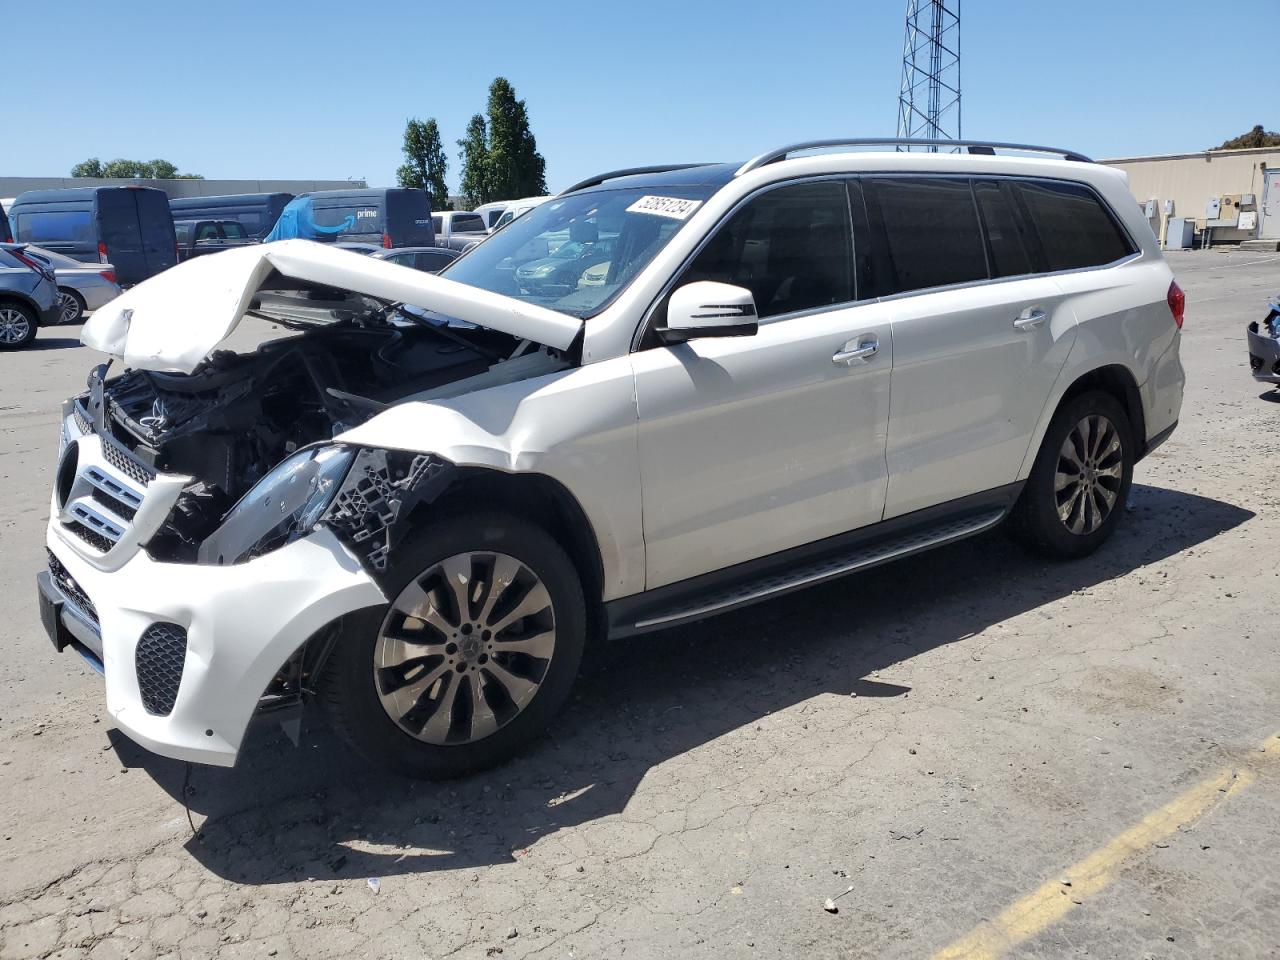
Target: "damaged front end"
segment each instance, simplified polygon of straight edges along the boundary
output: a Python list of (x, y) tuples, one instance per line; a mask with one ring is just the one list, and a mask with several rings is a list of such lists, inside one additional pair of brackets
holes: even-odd
[(1268, 303), (1268, 312), (1262, 321), (1252, 321), (1247, 328), (1247, 336), (1251, 371), (1255, 380), (1280, 386), (1280, 297)]
[[(98, 329), (98, 342), (131, 367), (114, 377), (107, 362), (92, 371), (86, 392), (66, 402), (49, 530), (50, 572), (41, 573), (42, 610), (56, 647), (73, 644), (106, 671), (108, 710), (126, 733), (160, 754), (221, 764), (233, 762), (250, 715), (300, 705), (346, 619), (385, 601), (381, 584), (416, 506), (436, 499), (458, 475), (453, 464), (430, 452), (374, 448), (346, 441), (346, 434), (395, 405), (438, 400), (561, 371), (574, 364), (568, 330), (550, 330), (559, 348), (523, 336), (510, 310), (483, 326), (494, 295), (482, 294), (474, 304), (456, 290), (444, 290), (450, 313), (411, 308), (389, 294), (416, 292), (428, 301), (417, 272), (338, 251), (293, 251), (297, 275), (256, 269), (241, 279), (260, 285), (246, 294), (228, 293), (268, 332), (266, 322), (288, 334), (241, 352), (212, 349), (199, 361), (155, 352), (155, 304), (135, 299)], [(326, 286), (309, 274), (336, 254), (349, 274), (377, 264), (356, 290)], [(163, 671), (150, 662), (153, 635), (167, 644)], [(136, 363), (141, 343), (156, 362)]]

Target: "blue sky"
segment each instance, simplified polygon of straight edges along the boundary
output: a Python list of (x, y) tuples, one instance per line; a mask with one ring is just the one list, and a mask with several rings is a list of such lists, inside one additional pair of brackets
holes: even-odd
[[(787, 141), (844, 135), (893, 135), (906, 0), (855, 0), (578, 2), (298, 2), (279, 0), (103, 4), (68, 0), (56, 5), (0, 0), (8, 93), (0, 175), (62, 176), (83, 157), (163, 158), (211, 178), (366, 178), (372, 186), (392, 185), (406, 117), (438, 118), (450, 157), (448, 182), (456, 190), (459, 172), (456, 145), (470, 115), (483, 110), (489, 81), (505, 75), (526, 101), (553, 190), (603, 169), (666, 161), (738, 160)], [(1098, 157), (1195, 150), (1214, 145), (1259, 123), (1280, 129), (1274, 83), (1264, 83), (1254, 38), (1280, 13), (1276, 0), (1072, 0), (1068, 2), (965, 0), (962, 43), (964, 132), (966, 136), (1067, 146)], [(1215, 53), (1211, 68), (1197, 62), (1201, 49)]]

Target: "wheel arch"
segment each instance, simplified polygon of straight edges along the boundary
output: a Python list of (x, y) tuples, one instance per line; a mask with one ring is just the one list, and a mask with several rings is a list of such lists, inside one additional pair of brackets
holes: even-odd
[(1145, 414), (1140, 389), (1132, 372), (1121, 364), (1108, 364), (1088, 371), (1078, 376), (1061, 396), (1053, 414), (1065, 404), (1085, 392), (1097, 390), (1110, 394), (1121, 404), (1129, 418), (1133, 431), (1133, 438), (1137, 446), (1135, 462), (1143, 457), (1146, 451), (1146, 435)]
[(20, 306), (29, 309), (35, 313), (37, 326), (39, 326), (43, 317), (43, 310), (33, 299), (19, 292), (13, 291), (4, 291), (0, 296), (0, 305), (10, 304)]
[(575, 496), (559, 481), (545, 474), (533, 473), (512, 473), (485, 467), (461, 466), (447, 489), (429, 503), (419, 504), (409, 518), (411, 528), (429, 524), (434, 516), (462, 512), (477, 505), (508, 512), (537, 524), (556, 540), (569, 556), (581, 578), (592, 638), (601, 635), (603, 624), (604, 563), (597, 537), (587, 514)]
[(1024, 480), (1028, 477), (1050, 423), (1062, 406), (1083, 393), (1092, 390), (1100, 390), (1114, 397), (1125, 410), (1130, 420), (1137, 449), (1135, 463), (1147, 453), (1146, 419), (1140, 386), (1132, 371), (1125, 364), (1113, 362), (1102, 364), (1077, 373), (1052, 404), (1047, 402), (1032, 442), (1028, 447), (1017, 480)]

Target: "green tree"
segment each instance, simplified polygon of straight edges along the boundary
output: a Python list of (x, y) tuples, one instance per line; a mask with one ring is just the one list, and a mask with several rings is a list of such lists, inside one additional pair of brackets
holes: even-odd
[(442, 146), (436, 118), (430, 118), (425, 122), (414, 119), (407, 120), (404, 134), (403, 151), (406, 162), (397, 169), (397, 179), (400, 187), (413, 187), (427, 190), (432, 210), (448, 210), (450, 206), (445, 176), (447, 169), (447, 157)]
[(488, 136), (487, 182), (490, 199), (505, 200), (546, 193), (545, 160), (538, 151), (536, 141), (531, 129), (525, 102), (517, 98), (514, 89), (508, 80), (499, 76), (490, 85), (488, 103)]
[(176, 166), (167, 160), (157, 159), (150, 161), (139, 161), (123, 159), (114, 159), (105, 164), (95, 157), (77, 164), (72, 168), (71, 177), (181, 179), (204, 179), (200, 174), (180, 174)]
[(1238, 149), (1280, 146), (1280, 133), (1265, 130), (1261, 124), (1254, 126), (1249, 132), (1228, 140), (1216, 149)]
[(74, 178), (99, 178), (103, 176), (103, 165), (97, 157), (93, 157), (76, 164), (72, 169), (70, 175)]
[(461, 149), (460, 157), (462, 164), (460, 191), (465, 205), (472, 209), (493, 199), (489, 186), (488, 169), (489, 150), (487, 125), (483, 115), (475, 114), (468, 123), (465, 137), (456, 142)]

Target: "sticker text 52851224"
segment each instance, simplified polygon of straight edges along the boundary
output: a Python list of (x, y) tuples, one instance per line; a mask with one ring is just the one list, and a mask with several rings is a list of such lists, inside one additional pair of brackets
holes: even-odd
[(627, 207), (627, 212), (634, 213), (642, 213), (661, 216), (679, 220), (684, 220), (694, 212), (700, 205), (702, 201), (686, 199), (647, 195), (640, 198)]

